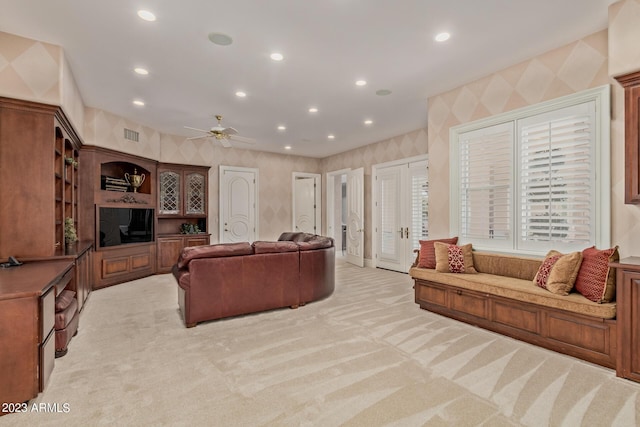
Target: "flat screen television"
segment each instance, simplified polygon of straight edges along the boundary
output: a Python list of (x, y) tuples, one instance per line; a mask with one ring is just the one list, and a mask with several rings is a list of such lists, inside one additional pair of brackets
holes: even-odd
[(146, 208), (125, 208), (99, 207), (99, 246), (104, 247), (115, 246), (125, 244), (148, 242), (153, 241), (154, 209)]

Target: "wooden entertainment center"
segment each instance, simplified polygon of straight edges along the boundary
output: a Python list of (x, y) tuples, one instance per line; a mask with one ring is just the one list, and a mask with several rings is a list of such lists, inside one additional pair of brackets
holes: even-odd
[[(186, 246), (207, 244), (208, 184), (209, 167), (161, 163), (155, 160), (103, 148), (85, 145), (60, 107), (33, 102), (0, 97), (0, 262), (5, 263), (11, 255), (23, 264), (0, 269), (0, 337), (0, 403), (20, 403), (34, 398), (44, 389), (55, 364), (55, 358), (67, 352), (58, 352), (58, 327), (54, 320), (60, 315), (55, 308), (63, 293), (73, 292), (73, 325), (81, 330), (78, 320), (92, 290), (167, 271), (176, 262), (181, 249)], [(79, 241), (65, 244), (65, 222), (75, 227)], [(68, 333), (69, 340), (76, 329)]]

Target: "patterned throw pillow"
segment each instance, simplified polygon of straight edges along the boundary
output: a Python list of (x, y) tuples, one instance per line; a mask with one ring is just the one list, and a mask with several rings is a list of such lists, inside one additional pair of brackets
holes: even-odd
[(552, 249), (547, 255), (541, 265), (533, 280), (534, 284), (551, 292), (556, 294), (565, 296), (569, 294), (573, 287), (582, 261), (582, 252), (573, 252), (566, 255)]
[(453, 244), (448, 244), (440, 242), (434, 242), (436, 262), (435, 270), (439, 272), (462, 273), (477, 273), (473, 263), (472, 244), (468, 244), (460, 246)]
[(436, 265), (436, 261), (434, 243), (439, 242), (450, 244), (456, 244), (458, 240), (458, 237), (451, 238), (430, 240), (420, 240), (420, 250), (418, 262), (418, 268), (424, 268), (435, 269)]
[(576, 291), (592, 301), (600, 303), (612, 302), (615, 298), (616, 289), (615, 286), (615, 269), (609, 267), (609, 263), (619, 261), (618, 247), (602, 250), (598, 250), (593, 246), (582, 251), (583, 259), (575, 284)]

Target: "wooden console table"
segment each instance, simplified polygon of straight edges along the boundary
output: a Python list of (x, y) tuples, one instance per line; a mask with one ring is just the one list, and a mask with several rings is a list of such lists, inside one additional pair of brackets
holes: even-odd
[(25, 402), (37, 396), (39, 392), (44, 390), (54, 366), (55, 356), (55, 336), (54, 332), (55, 314), (55, 298), (72, 280), (74, 273), (74, 260), (62, 260), (35, 262), (26, 262), (18, 267), (0, 268), (0, 403), (18, 403)]

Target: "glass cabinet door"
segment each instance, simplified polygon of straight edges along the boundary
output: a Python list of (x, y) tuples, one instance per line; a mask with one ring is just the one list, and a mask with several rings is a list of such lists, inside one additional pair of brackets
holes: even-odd
[(206, 198), (205, 191), (206, 191), (205, 184), (205, 175), (194, 172), (186, 174), (185, 181), (186, 179), (186, 202), (185, 204), (186, 214), (191, 215), (195, 214), (204, 215), (205, 213), (205, 202)]
[(159, 174), (160, 187), (159, 204), (159, 214), (173, 214), (177, 215), (180, 214), (180, 202), (181, 174), (171, 171), (164, 171)]

